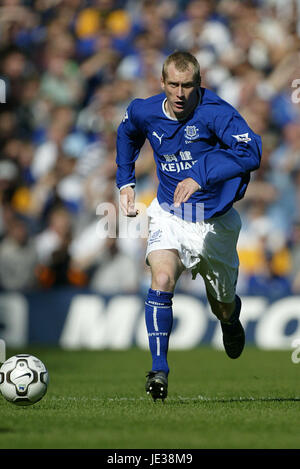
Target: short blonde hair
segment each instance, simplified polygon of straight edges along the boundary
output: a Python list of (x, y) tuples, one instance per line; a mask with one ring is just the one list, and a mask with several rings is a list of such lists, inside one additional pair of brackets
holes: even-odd
[(162, 76), (164, 83), (167, 78), (167, 68), (170, 63), (174, 63), (177, 70), (182, 71), (186, 71), (191, 65), (194, 70), (194, 81), (200, 85), (201, 81), (200, 70), (200, 66), (198, 61), (191, 53), (182, 51), (175, 51), (167, 57), (163, 65), (162, 72)]

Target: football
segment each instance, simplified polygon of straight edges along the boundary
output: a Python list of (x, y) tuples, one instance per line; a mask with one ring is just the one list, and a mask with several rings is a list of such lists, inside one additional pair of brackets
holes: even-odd
[(2, 365), (0, 369), (0, 390), (4, 398), (8, 401), (19, 406), (26, 406), (34, 404), (43, 398), (47, 391), (49, 379), (49, 374), (43, 362), (36, 357), (28, 354), (18, 354), (6, 360)]

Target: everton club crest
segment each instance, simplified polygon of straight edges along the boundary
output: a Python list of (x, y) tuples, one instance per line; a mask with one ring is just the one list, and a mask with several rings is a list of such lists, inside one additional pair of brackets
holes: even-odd
[(195, 126), (186, 126), (184, 130), (185, 134), (184, 135), (187, 140), (195, 140), (195, 139), (199, 138), (199, 129)]

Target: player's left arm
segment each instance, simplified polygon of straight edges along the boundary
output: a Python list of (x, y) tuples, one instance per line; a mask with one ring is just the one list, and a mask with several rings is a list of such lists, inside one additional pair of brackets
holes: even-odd
[(200, 156), (198, 160), (188, 172), (187, 176), (199, 184), (202, 190), (206, 190), (211, 186), (236, 177), (242, 177), (257, 169), (260, 164), (262, 150), (261, 137), (255, 134), (238, 112), (229, 106), (230, 111), (224, 112), (220, 112), (209, 124), (210, 129), (218, 138), (223, 144), (224, 148), (214, 149)]

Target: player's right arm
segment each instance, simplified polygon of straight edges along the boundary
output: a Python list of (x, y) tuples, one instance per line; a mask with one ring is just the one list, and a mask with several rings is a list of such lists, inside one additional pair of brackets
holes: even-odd
[(138, 210), (136, 210), (135, 205), (135, 192), (134, 187), (130, 186), (126, 186), (126, 187), (120, 189), (120, 205), (121, 209), (125, 216), (131, 217), (135, 217), (138, 213)]
[(134, 187), (136, 182), (135, 175), (135, 162), (139, 156), (140, 150), (144, 143), (146, 138), (143, 129), (142, 119), (139, 117), (141, 109), (141, 104), (143, 100), (139, 99), (135, 99), (130, 104), (121, 123), (118, 128), (117, 137), (117, 154), (116, 159), (117, 167), (116, 182), (117, 186), (120, 190), (120, 203), (123, 213), (127, 216), (135, 216), (137, 213), (134, 207), (135, 195)]

